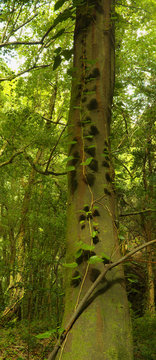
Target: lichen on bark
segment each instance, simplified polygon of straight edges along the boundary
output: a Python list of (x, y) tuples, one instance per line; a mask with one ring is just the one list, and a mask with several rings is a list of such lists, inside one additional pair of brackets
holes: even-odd
[[(75, 71), (72, 84), (69, 123), (69, 140), (77, 139), (76, 143), (70, 151), (71, 157), (75, 151), (79, 154), (79, 159), (75, 164), (74, 180), (77, 185), (74, 189), (71, 182), (72, 174), (69, 174), (68, 207), (67, 240), (67, 261), (72, 262), (78, 247), (79, 242), (95, 246), (95, 252), (99, 257), (102, 252), (106, 254), (114, 261), (120, 257), (119, 245), (117, 235), (117, 229), (115, 223), (115, 202), (112, 182), (114, 174), (111, 159), (110, 143), (109, 139), (110, 135), (111, 106), (112, 102), (114, 83), (114, 28), (112, 18), (114, 7), (114, 0), (88, 1), (82, 3), (77, 9), (76, 21), (74, 37), (74, 67)], [(133, 360), (129, 312), (122, 267), (118, 267), (107, 274), (106, 280), (101, 283), (87, 302), (84, 310), (74, 324), (67, 337), (61, 351), (61, 360), (96, 360)], [(75, 288), (71, 286), (72, 269), (66, 275), (65, 288), (65, 310), (63, 322), (64, 327), (78, 303), (83, 297), (93, 282), (92, 271), (95, 265), (89, 265), (85, 259), (76, 267), (81, 274), (81, 281)], [(92, 234), (94, 229), (94, 223), (98, 223), (99, 239), (94, 243)], [(96, 151), (93, 156), (85, 151), (90, 144), (94, 144)], [(89, 204), (90, 217), (83, 213), (85, 204)], [(99, 263), (95, 266), (98, 274), (103, 270), (103, 263)], [(60, 360), (60, 354), (56, 358)], [(105, 153), (107, 158), (102, 157)], [(82, 226), (81, 221), (86, 223)]]

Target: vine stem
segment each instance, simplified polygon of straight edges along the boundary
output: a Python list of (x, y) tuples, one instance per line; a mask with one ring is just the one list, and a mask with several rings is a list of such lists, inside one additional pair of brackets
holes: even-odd
[(62, 344), (65, 340), (70, 330), (77, 319), (83, 312), (84, 306), (86, 302), (97, 286), (105, 277), (108, 271), (119, 265), (124, 262), (136, 253), (146, 247), (152, 245), (156, 243), (156, 239), (153, 240), (145, 243), (135, 248), (127, 254), (116, 261), (110, 264), (105, 265), (103, 271), (98, 277), (88, 290), (80, 302), (75, 311), (72, 315), (65, 329), (60, 338), (57, 342), (53, 350), (50, 355), (49, 354), (48, 360), (54, 360), (58, 351)]

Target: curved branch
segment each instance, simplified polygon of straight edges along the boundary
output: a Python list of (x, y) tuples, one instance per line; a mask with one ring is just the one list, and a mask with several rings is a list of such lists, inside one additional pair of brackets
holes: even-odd
[(144, 248), (153, 244), (156, 242), (156, 239), (153, 240), (148, 242), (144, 244), (139, 246), (115, 262), (104, 266), (104, 270), (103, 271), (98, 277), (88, 290), (80, 302), (75, 311), (72, 315), (65, 329), (60, 338), (57, 342), (55, 346), (53, 351), (49, 354), (48, 360), (54, 360), (59, 349), (64, 341), (66, 337), (79, 315), (83, 312), (84, 306), (86, 302), (95, 289), (105, 277), (108, 271), (124, 262), (126, 260), (137, 252)]
[(52, 63), (44, 65), (35, 65), (28, 69), (22, 71), (15, 75), (15, 74), (5, 78), (0, 78), (0, 82), (5, 81), (11, 81), (16, 78), (20, 76), (33, 70), (39, 70), (39, 69), (48, 67), (52, 65)]
[(19, 150), (19, 151), (13, 154), (10, 159), (1, 163), (0, 162), (0, 167), (2, 167), (9, 164), (13, 162), (14, 158), (21, 154), (21, 152), (22, 154), (24, 150)]

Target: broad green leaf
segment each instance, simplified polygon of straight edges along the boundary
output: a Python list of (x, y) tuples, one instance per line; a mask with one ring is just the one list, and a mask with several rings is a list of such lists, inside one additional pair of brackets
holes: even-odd
[(73, 171), (75, 170), (75, 166), (70, 166), (66, 168), (67, 173), (68, 172)]
[(78, 141), (74, 140), (67, 143), (69, 145), (73, 145), (77, 143), (77, 142)]
[(54, 329), (52, 330), (46, 331), (45, 333), (39, 334), (35, 336), (36, 338), (41, 339), (46, 339), (52, 337), (50, 336), (56, 332), (56, 329)]
[(54, 54), (55, 53), (59, 54), (61, 52), (62, 48), (60, 46), (58, 47), (54, 50)]
[(96, 148), (96, 145), (91, 145), (87, 147), (89, 149)]
[(87, 250), (91, 251), (95, 249), (95, 246), (86, 244), (84, 243), (81, 244), (81, 249), (83, 250)]
[(75, 257), (76, 259), (80, 257), (82, 253), (82, 249), (80, 249), (75, 253)]
[(71, 17), (73, 17), (73, 15), (71, 11), (72, 10), (66, 9), (61, 13), (60, 13), (54, 21), (53, 26), (54, 27), (58, 24), (63, 22), (61, 21), (64, 21)]
[(70, 60), (73, 53), (73, 49), (67, 49), (63, 51), (62, 50), (62, 54), (66, 60)]
[(54, 10), (55, 11), (57, 11), (61, 6), (62, 8), (62, 5), (67, 1), (65, 0), (59, 0), (55, 3)]
[(94, 207), (93, 205), (93, 210), (95, 210), (99, 209), (99, 207), (95, 205)]
[(97, 236), (98, 232), (97, 231), (93, 231), (92, 234), (93, 239), (95, 236)]
[(60, 55), (58, 55), (54, 58), (53, 71), (56, 70), (61, 63), (62, 61), (62, 59)]
[(69, 268), (76, 268), (78, 266), (76, 262), (72, 262), (74, 263), (64, 263), (63, 266)]
[(57, 32), (52, 38), (53, 39), (55, 39), (62, 35), (65, 31), (65, 28), (63, 28)]
[(102, 259), (107, 261), (110, 262), (110, 257), (104, 253), (101, 253)]
[(121, 240), (125, 240), (125, 237), (123, 235), (119, 235), (119, 239)]
[(66, 158), (61, 162), (63, 163), (67, 162), (75, 158), (73, 157), (75, 156), (70, 156)]
[(96, 254), (95, 256), (91, 256), (88, 261), (89, 265), (90, 264), (102, 263), (103, 261), (103, 259), (102, 258), (97, 256)]

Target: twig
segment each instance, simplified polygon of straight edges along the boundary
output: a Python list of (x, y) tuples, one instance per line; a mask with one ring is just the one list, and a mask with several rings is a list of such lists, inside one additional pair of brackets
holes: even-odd
[(118, 215), (121, 217), (130, 216), (137, 215), (147, 212), (155, 212), (156, 210), (156, 209), (144, 209), (146, 210), (142, 210), (135, 212), (123, 214)]
[(24, 150), (19, 150), (19, 151), (13, 154), (10, 159), (7, 160), (1, 163), (0, 162), (0, 167), (2, 167), (9, 164), (13, 162), (14, 158), (24, 152)]
[(81, 301), (76, 309), (76, 310), (72, 315), (65, 329), (60, 338), (57, 342), (53, 350), (50, 354), (48, 358), (48, 360), (54, 360), (59, 349), (66, 338), (67, 335), (78, 317), (83, 311), (84, 306), (86, 302), (97, 286), (103, 280), (106, 275), (108, 271), (124, 262), (126, 260), (134, 254), (144, 248), (155, 243), (156, 239), (153, 240), (148, 242), (144, 244), (139, 246), (115, 262), (104, 266), (104, 270), (103, 271), (88, 290)]
[(42, 170), (38, 168), (31, 157), (25, 152), (25, 157), (26, 159), (35, 171), (40, 174), (43, 175), (47, 176), (48, 175), (60, 176), (68, 174), (67, 173), (66, 171), (64, 172), (59, 173), (57, 172), (45, 170)]
[(5, 81), (11, 81), (16, 78), (20, 76), (33, 70), (37, 70), (39, 69), (48, 67), (52, 65), (52, 63), (48, 64), (42, 65), (34, 65), (31, 67), (16, 74), (12, 75), (8, 76), (10, 77), (0, 78), (0, 82)]

